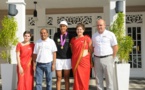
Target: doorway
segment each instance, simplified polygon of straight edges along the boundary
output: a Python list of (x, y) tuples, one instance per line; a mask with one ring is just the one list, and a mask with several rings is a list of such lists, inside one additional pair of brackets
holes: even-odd
[[(91, 36), (90, 37), (91, 39), (92, 35), (92, 28), (88, 27), (90, 28), (85, 28), (84, 36), (85, 35)], [(68, 28), (68, 33), (70, 33), (74, 38), (77, 34), (76, 33), (76, 28)], [(58, 33), (60, 31), (58, 27), (57, 30)]]

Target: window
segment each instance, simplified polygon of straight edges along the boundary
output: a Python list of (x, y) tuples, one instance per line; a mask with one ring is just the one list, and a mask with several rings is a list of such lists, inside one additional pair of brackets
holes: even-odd
[(128, 26), (127, 31), (128, 36), (131, 36), (133, 38), (134, 44), (132, 51), (130, 54), (130, 61), (129, 62), (131, 66), (131, 68), (142, 68), (142, 65), (141, 52), (142, 54), (141, 49), (141, 27), (129, 27)]

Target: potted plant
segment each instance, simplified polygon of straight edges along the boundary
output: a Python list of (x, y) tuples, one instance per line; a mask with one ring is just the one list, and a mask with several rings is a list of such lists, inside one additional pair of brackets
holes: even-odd
[(124, 14), (122, 13), (117, 13), (117, 17), (115, 21), (113, 23), (110, 28), (110, 32), (111, 30), (115, 35), (117, 39), (118, 43), (118, 50), (117, 57), (119, 62), (115, 64), (115, 69), (116, 79), (117, 85), (117, 89), (114, 90), (128, 90), (129, 88), (129, 84), (130, 68), (130, 64), (128, 63), (129, 57), (129, 55), (132, 50), (133, 46), (133, 42), (132, 37), (125, 35), (125, 30), (126, 32), (124, 25), (125, 21), (124, 23)]
[(11, 55), (10, 53), (12, 48), (17, 44), (18, 40), (17, 35), (16, 37), (17, 27), (17, 22), (16, 22), (14, 17), (11, 17), (5, 16), (2, 21), (1, 23), (2, 27), (1, 29), (0, 27), (0, 46), (3, 50), (0, 53), (1, 60), (2, 59), (4, 60), (8, 63), (1, 64), (1, 69), (2, 85), (2, 90), (14, 90), (14, 89), (16, 85), (15, 86), (16, 78), (16, 66), (15, 64), (11, 64)]

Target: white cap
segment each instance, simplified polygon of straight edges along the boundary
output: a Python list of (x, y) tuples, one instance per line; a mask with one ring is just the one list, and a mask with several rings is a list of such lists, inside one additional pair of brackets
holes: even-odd
[(60, 25), (62, 24), (68, 26), (68, 23), (66, 21), (62, 21), (61, 20)]

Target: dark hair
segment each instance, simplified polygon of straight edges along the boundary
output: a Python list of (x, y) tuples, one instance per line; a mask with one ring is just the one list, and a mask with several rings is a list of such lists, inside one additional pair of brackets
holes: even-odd
[(23, 37), (25, 34), (30, 34), (31, 37), (32, 35), (30, 31), (26, 31), (23, 33)]
[(40, 31), (40, 34), (42, 30), (45, 30), (48, 34), (48, 30), (46, 28), (42, 28)]
[(81, 23), (78, 23), (76, 27), (77, 30), (78, 27), (82, 27), (82, 28), (85, 32), (85, 25)]

